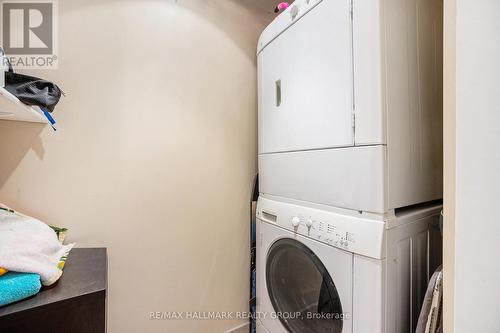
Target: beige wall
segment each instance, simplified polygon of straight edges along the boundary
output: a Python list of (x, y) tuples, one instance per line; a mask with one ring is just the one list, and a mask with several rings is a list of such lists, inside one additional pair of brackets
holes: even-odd
[(500, 296), (500, 273), (499, 256), (500, 220), (498, 210), (500, 194), (500, 107), (498, 102), (500, 69), (498, 62), (500, 58), (500, 1), (449, 0), (446, 21), (448, 35), (447, 44), (445, 82), (446, 89), (445, 148), (445, 163), (446, 167), (445, 192), (445, 324), (445, 333), (500, 332), (500, 322), (498, 312), (498, 300)]
[(454, 280), (455, 270), (454, 268), (455, 256), (455, 187), (456, 182), (455, 175), (456, 159), (455, 152), (455, 138), (456, 134), (455, 125), (456, 85), (455, 87), (456, 67), (456, 63), (455, 59), (456, 51), (456, 17), (455, 0), (444, 0), (444, 96), (444, 147), (443, 151), (444, 155), (444, 216), (443, 239), (443, 259), (444, 283), (443, 288), (444, 293), (443, 322), (445, 333), (454, 333)]
[(164, 0), (160, 1), (62, 0), (60, 4), (60, 65), (57, 71), (34, 72), (58, 83), (67, 94), (55, 111), (60, 128), (55, 134), (50, 128), (34, 124), (0, 121), (0, 201), (54, 224), (70, 228), (70, 239), (82, 247), (107, 246), (109, 253), (109, 300), (108, 327), (110, 332), (222, 332), (244, 321), (149, 321), (149, 311), (246, 311), (248, 299), (248, 237), (249, 203), (256, 166), (256, 88), (255, 48), (258, 35), (272, 16), (268, 12), (269, 0)]

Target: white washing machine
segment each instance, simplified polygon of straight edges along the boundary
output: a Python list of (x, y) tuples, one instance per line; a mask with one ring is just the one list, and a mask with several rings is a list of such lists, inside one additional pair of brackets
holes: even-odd
[(257, 333), (280, 333), (284, 332), (299, 333), (395, 333), (414, 332), (420, 308), (430, 275), (440, 263), (431, 259), (440, 257), (440, 239), (438, 223), (441, 205), (430, 205), (416, 209), (409, 208), (387, 216), (349, 211), (325, 206), (298, 204), (292, 200), (280, 201), (260, 196), (257, 209)]
[(265, 194), (362, 211), (384, 213), (398, 208), (439, 199), (442, 193), (442, 0), (297, 0), (264, 30), (258, 43), (259, 154), (260, 191)]

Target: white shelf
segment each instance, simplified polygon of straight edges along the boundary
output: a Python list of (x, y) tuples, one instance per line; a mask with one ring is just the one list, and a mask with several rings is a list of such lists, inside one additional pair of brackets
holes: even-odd
[(4, 88), (0, 86), (0, 120), (6, 120), (19, 121), (41, 123), (47, 123), (47, 120), (40, 109), (37, 107), (31, 107), (23, 103), (16, 97), (9, 92)]

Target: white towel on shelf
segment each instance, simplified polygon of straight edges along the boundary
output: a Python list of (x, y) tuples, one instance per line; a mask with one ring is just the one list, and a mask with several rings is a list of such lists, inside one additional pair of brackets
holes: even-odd
[(10, 271), (40, 274), (42, 285), (49, 286), (58, 280), (62, 273), (58, 266), (59, 261), (66, 252), (70, 251), (74, 244), (62, 245), (58, 240), (56, 233), (46, 224), (36, 219), (18, 214), (0, 210), (0, 266)]

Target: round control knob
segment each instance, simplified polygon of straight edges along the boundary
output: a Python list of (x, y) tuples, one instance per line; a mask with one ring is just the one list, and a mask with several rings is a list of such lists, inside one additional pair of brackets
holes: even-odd
[(300, 9), (296, 6), (292, 6), (291, 11), (290, 9), (290, 14), (293, 20), (294, 19), (297, 17), (299, 10)]
[(313, 220), (309, 218), (309, 219), (306, 220), (306, 225), (309, 229), (313, 224)]
[(294, 228), (295, 226), (295, 228), (299, 226), (300, 222), (300, 221), (299, 217), (293, 217), (292, 220), (292, 224)]

